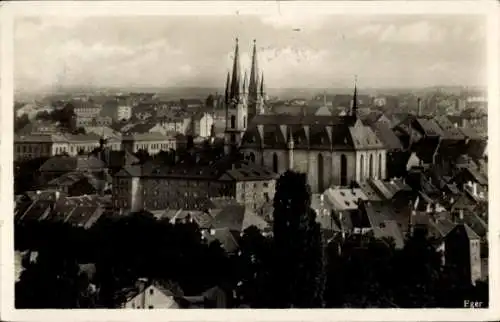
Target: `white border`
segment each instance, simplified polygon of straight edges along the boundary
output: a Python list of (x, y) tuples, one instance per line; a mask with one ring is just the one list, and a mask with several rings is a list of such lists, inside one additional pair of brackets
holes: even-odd
[[(500, 320), (500, 314), (495, 295), (499, 294), (499, 219), (499, 201), (495, 199), (499, 174), (493, 165), (498, 159), (498, 151), (490, 147), (498, 146), (499, 96), (499, 32), (497, 1), (351, 1), (263, 2), (235, 1), (174, 1), (170, 2), (128, 1), (46, 1), (33, 2), (13, 2), (0, 4), (0, 56), (1, 140), (0, 195), (3, 223), (0, 236), (1, 255), (0, 306), (1, 320), (14, 321), (99, 321), (149, 320), (200, 321), (309, 321), (329, 320), (370, 321), (451, 321), (455, 320), (486, 321)], [(13, 17), (23, 15), (37, 16), (42, 15), (74, 16), (91, 15), (98, 16), (141, 15), (279, 15), (298, 14), (314, 14), (370, 15), (391, 14), (480, 14), (488, 18), (488, 46), (487, 55), (488, 65), (489, 143), (490, 225), (489, 229), (490, 257), (490, 308), (474, 310), (458, 309), (419, 309), (415, 310), (397, 309), (375, 310), (371, 309), (277, 310), (204, 310), (153, 310), (149, 311), (125, 310), (15, 310), (13, 298), (14, 284), (13, 236), (12, 232), (13, 186), (12, 180), (13, 100), (13, 46), (12, 37)]]

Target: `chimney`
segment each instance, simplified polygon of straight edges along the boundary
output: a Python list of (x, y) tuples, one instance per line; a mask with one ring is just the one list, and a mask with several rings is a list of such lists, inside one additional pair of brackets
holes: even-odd
[(477, 184), (475, 181), (473, 184), (472, 182), (472, 192), (475, 197), (479, 196), (478, 195)]

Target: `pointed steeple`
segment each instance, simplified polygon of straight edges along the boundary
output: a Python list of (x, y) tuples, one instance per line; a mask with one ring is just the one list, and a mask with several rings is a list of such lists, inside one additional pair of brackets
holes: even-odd
[(227, 104), (229, 100), (230, 92), (230, 75), (229, 70), (227, 74), (227, 75), (225, 91), (225, 104)]
[(262, 73), (260, 85), (260, 93), (258, 93), (264, 97), (265, 96), (265, 92), (264, 77), (264, 73)]
[(247, 71), (245, 70), (243, 81), (243, 84), (241, 93), (248, 93), (247, 82)]
[(256, 41), (254, 38), (253, 43), (253, 51), (251, 65), (250, 75), (249, 86), (248, 90), (250, 97), (256, 99), (258, 95), (259, 86), (259, 78), (258, 80), (259, 75), (257, 58), (257, 54)]
[(231, 80), (231, 84), (230, 99), (239, 99), (240, 91), (241, 74), (240, 65), (239, 51), (238, 38), (236, 38), (235, 50), (234, 54), (233, 67)]
[(357, 117), (358, 102), (357, 91), (357, 76), (356, 74), (355, 79), (354, 90), (353, 97), (351, 113), (351, 116), (356, 117)]

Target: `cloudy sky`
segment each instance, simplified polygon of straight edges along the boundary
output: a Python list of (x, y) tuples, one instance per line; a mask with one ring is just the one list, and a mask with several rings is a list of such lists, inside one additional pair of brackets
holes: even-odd
[(460, 85), (471, 86), (485, 84), (486, 34), (484, 16), (354, 16), (336, 15), (314, 16), (309, 15), (302, 18), (287, 16), (230, 16), (70, 17), (16, 18), (14, 31), (15, 85), (17, 90), (36, 90), (67, 85), (162, 87), (179, 86), (222, 87), (230, 67), (235, 37), (239, 37), (243, 69), (248, 69), (252, 42), (256, 38), (259, 51), (259, 66), (264, 72), (268, 88), (320, 88), (352, 86), (354, 75), (358, 75), (359, 87), (415, 87), (439, 85)]

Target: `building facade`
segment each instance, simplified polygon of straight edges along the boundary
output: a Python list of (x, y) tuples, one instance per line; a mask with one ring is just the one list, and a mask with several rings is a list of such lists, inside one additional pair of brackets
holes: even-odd
[(209, 166), (185, 166), (161, 167), (146, 169), (138, 165), (126, 167), (116, 174), (113, 180), (113, 202), (115, 207), (125, 211), (158, 210), (169, 208), (176, 209), (200, 209), (209, 199), (219, 197), (227, 197), (234, 198), (238, 203), (247, 205), (252, 209), (258, 209), (264, 202), (268, 202), (273, 199), (277, 174), (264, 168), (248, 162), (237, 162), (228, 164), (221, 161)]
[(140, 133), (131, 135), (127, 135), (122, 137), (122, 148), (132, 153), (135, 153), (141, 150), (147, 151), (150, 154), (156, 154), (162, 151), (166, 151), (177, 148), (176, 140), (176, 136), (164, 135), (159, 133), (153, 132), (155, 133)]
[[(226, 114), (225, 151), (229, 154), (231, 150), (238, 149), (250, 160), (267, 167), (278, 173), (282, 173), (288, 169), (306, 173), (313, 193), (325, 191), (330, 185), (347, 186), (353, 181), (362, 182), (370, 178), (386, 179), (386, 159), (387, 149), (370, 127), (364, 125), (358, 118), (358, 103), (357, 87), (355, 87), (349, 114), (344, 116), (274, 115), (264, 114), (264, 80), (257, 81), (257, 53), (254, 45), (251, 74), (248, 89), (246, 76), (241, 80), (238, 42), (236, 42), (232, 75), (227, 77), (226, 88)], [(260, 85), (260, 90), (256, 90), (256, 85)]]

